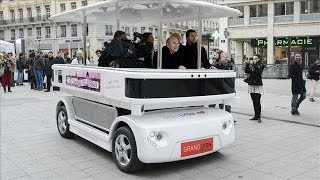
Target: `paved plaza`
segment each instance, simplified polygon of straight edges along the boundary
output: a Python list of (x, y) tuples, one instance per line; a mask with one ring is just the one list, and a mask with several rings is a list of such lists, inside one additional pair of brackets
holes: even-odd
[(140, 171), (131, 175), (120, 172), (114, 163), (110, 153), (95, 145), (81, 138), (77, 137), (71, 140), (63, 139), (57, 131), (55, 117), (55, 107), (59, 97), (66, 94), (59, 92), (52, 92), (48, 93), (30, 90), (28, 85), (12, 88), (13, 92), (4, 94), (1, 89), (1, 159), (0, 163), (1, 175), (1, 180), (14, 179), (34, 179), (38, 180), (57, 179), (72, 179), (76, 180), (85, 179), (121, 179), (125, 180), (134, 179), (199, 179), (248, 180), (287, 180), (320, 180), (320, 98), (319, 93), (312, 104), (307, 98), (300, 106), (301, 116), (291, 116), (290, 111), (290, 105), (291, 95), (290, 80), (264, 80), (266, 93), (262, 98), (262, 124), (248, 120), (253, 113), (253, 109), (250, 97), (247, 92), (247, 85), (240, 79), (236, 79), (236, 85), (238, 100), (232, 108), (234, 117), (237, 121), (236, 128), (236, 140), (232, 145), (213, 154), (194, 159), (176, 162), (147, 165)]

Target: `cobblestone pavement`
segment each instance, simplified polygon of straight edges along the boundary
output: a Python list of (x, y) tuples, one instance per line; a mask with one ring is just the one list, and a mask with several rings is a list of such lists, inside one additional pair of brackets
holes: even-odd
[[(265, 81), (267, 93), (262, 98), (264, 121), (260, 124), (248, 120), (252, 111), (252, 106), (249, 97), (246, 93), (246, 85), (239, 79), (237, 83), (237, 93), (240, 98), (240, 102), (234, 106), (234, 116), (237, 121), (236, 130), (236, 141), (232, 145), (213, 154), (190, 160), (168, 163), (146, 165), (144, 169), (136, 174), (130, 175), (120, 172), (112, 160), (111, 153), (79, 137), (69, 140), (61, 138), (57, 130), (55, 120), (55, 104), (63, 93), (59, 92), (52, 92), (48, 93), (30, 90), (28, 86), (12, 88), (14, 92), (4, 94), (1, 90), (1, 137), (0, 141), (1, 159), (1, 180), (12, 179), (34, 179), (38, 180), (47, 179), (125, 179), (195, 179), (262, 180), (284, 179), (301, 180), (315, 180), (320, 179), (320, 129), (315, 122), (319, 121), (319, 96), (314, 104), (306, 100), (301, 107), (301, 116), (292, 120), (288, 110), (290, 98), (290, 86), (284, 92), (276, 89), (285, 89), (290, 84), (288, 80), (271, 80)], [(308, 121), (307, 125), (301, 124), (304, 120)], [(276, 106), (284, 107), (277, 110)]]

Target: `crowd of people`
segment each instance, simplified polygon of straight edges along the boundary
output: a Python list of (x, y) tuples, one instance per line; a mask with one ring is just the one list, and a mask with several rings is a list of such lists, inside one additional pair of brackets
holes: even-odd
[[(4, 92), (12, 92), (11, 87), (11, 82), (15, 72), (17, 73), (16, 78), (16, 86), (23, 85), (23, 76), (25, 68), (28, 72), (28, 80), (32, 89), (41, 91), (46, 88), (45, 92), (50, 92), (52, 73), (52, 64), (62, 64), (66, 63), (75, 64), (98, 64), (98, 66), (120, 68), (157, 68), (157, 53), (154, 49), (154, 38), (152, 33), (136, 34), (141, 41), (133, 42), (127, 39), (127, 34), (122, 31), (116, 31), (112, 43), (105, 43), (105, 49), (95, 51), (96, 55), (98, 59), (97, 63), (92, 62), (85, 58), (83, 53), (80, 49), (76, 54), (73, 60), (69, 58), (65, 59), (63, 52), (58, 52), (56, 58), (51, 51), (46, 54), (40, 51), (34, 51), (30, 52), (28, 58), (21, 52), (16, 60), (11, 53), (0, 53), (1, 80)], [(162, 49), (162, 69), (197, 69), (198, 50), (197, 41), (197, 32), (191, 29), (186, 32), (186, 45), (182, 45), (182, 39), (180, 34), (176, 33), (172, 33), (166, 42), (166, 44)], [(255, 120), (261, 124), (261, 96), (264, 92), (263, 86), (262, 75), (265, 66), (262, 58), (258, 53), (245, 61), (245, 69), (246, 77), (243, 82), (248, 83), (248, 89), (253, 103), (254, 115), (250, 120)], [(298, 107), (306, 97), (305, 81), (302, 75), (302, 62), (300, 54), (296, 54), (293, 63), (291, 63), (289, 75), (292, 80), (292, 94), (291, 111), (292, 115), (299, 115)], [(201, 68), (210, 69), (234, 70), (234, 63), (229, 57), (228, 53), (220, 50), (216, 51), (213, 60), (209, 61), (205, 49), (201, 47)], [(311, 81), (312, 86), (310, 96), (310, 101), (314, 102), (314, 96), (318, 85), (320, 70), (320, 58), (308, 69), (308, 77)], [(231, 113), (231, 108), (229, 105), (219, 104), (219, 108), (224, 109)], [(43, 78), (46, 77), (46, 87), (44, 87)]]

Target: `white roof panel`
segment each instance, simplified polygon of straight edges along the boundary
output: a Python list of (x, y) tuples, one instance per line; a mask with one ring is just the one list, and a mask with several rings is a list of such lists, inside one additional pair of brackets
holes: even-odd
[(87, 17), (87, 23), (115, 24), (117, 19), (116, 8), (118, 5), (119, 9), (120, 24), (129, 25), (159, 25), (159, 12), (158, 8), (160, 3), (164, 1), (163, 16), (163, 23), (167, 23), (181, 21), (197, 20), (199, 12), (200, 12), (202, 18), (206, 19), (224, 17), (239, 16), (243, 13), (235, 9), (206, 2), (195, 0), (108, 0), (90, 5), (51, 16), (50, 20), (60, 22), (82, 22), (85, 14)]

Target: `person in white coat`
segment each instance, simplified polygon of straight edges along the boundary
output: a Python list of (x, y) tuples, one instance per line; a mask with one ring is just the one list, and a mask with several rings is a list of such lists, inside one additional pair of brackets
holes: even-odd
[[(81, 64), (79, 65), (83, 64), (84, 66), (84, 61), (83, 52), (80, 50), (78, 50), (76, 54), (76, 58), (72, 60), (71, 64)], [(86, 60), (86, 63), (87, 65), (91, 63), (90, 62), (89, 60)]]

